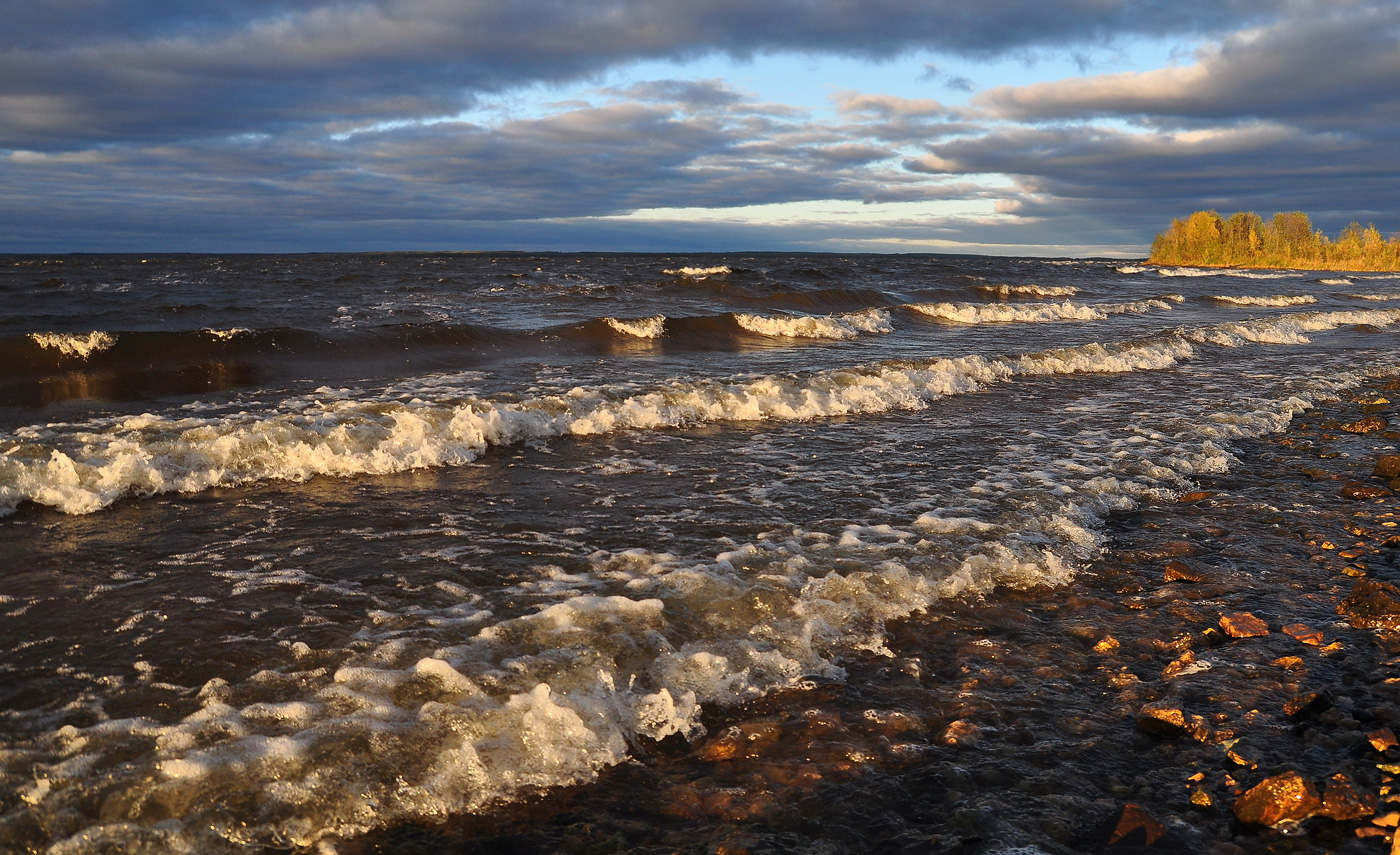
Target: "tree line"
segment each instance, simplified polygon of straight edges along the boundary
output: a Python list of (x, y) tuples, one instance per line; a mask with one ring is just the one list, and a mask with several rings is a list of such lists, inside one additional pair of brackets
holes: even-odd
[(1253, 212), (1240, 212), (1223, 219), (1215, 210), (1195, 212), (1185, 219), (1174, 219), (1170, 227), (1154, 238), (1149, 261), (1155, 264), (1349, 270), (1400, 270), (1400, 236), (1393, 235), (1386, 239), (1371, 225), (1364, 227), (1354, 221), (1334, 239), (1314, 229), (1308, 216), (1299, 211), (1276, 213), (1269, 222)]

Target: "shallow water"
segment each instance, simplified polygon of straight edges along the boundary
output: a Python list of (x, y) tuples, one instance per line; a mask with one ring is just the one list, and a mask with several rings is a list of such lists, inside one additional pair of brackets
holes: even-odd
[[(1286, 532), (1335, 522), (1335, 490), (1286, 506), (1305, 480), (1268, 454), (1313, 407), (1361, 407), (1351, 399), (1395, 372), (1400, 280), (1389, 276), (1164, 269), (1112, 262), (936, 257), (403, 255), (371, 256), (7, 258), (0, 334), (0, 483), (3, 627), (0, 843), (21, 851), (238, 852), (247, 847), (485, 847), (506, 826), (522, 851), (644, 851), (647, 846), (836, 852), (878, 839), (889, 849), (1095, 851), (1093, 819), (1168, 786), (1179, 797), (1181, 752), (1221, 752), (1217, 744), (1167, 749), (1132, 728), (1132, 716), (1156, 694), (1172, 635), (1197, 631), (1221, 611), (1344, 583)], [(1185, 539), (1230, 568), (1232, 582), (1161, 595), (1143, 580), (1160, 572), (1160, 545)], [(1250, 659), (1200, 670), (1206, 706), (1233, 722), (1246, 713), (1210, 699), (1248, 679), (1261, 710), (1295, 688)], [(1163, 797), (1198, 842), (1275, 845)], [(1206, 485), (1233, 499), (1177, 507), (1177, 497)], [(1124, 651), (1111, 668), (1092, 647), (1116, 632)], [(1380, 454), (1390, 440), (1343, 437), (1371, 444), (1335, 454)], [(1320, 621), (1337, 597), (1329, 589), (1302, 620)], [(1156, 774), (1123, 762), (1123, 751), (1152, 756)], [(1329, 658), (1313, 676), (1342, 679)]]

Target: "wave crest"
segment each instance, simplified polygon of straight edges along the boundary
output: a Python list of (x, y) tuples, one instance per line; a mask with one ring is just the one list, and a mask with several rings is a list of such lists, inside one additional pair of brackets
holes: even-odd
[(1316, 303), (1316, 298), (1311, 295), (1209, 295), (1206, 299), (1217, 302), (1235, 306), (1270, 307), (1280, 308)]
[(95, 331), (88, 333), (30, 333), (28, 337), (43, 349), (56, 349), (64, 356), (86, 359), (94, 353), (110, 348), (116, 343), (117, 337), (113, 334), (101, 331)]
[(734, 315), (735, 321), (739, 326), (747, 331), (770, 337), (805, 338), (835, 340), (846, 340), (853, 339), (864, 333), (889, 333), (893, 331), (889, 312), (881, 309), (868, 309), (862, 311), (821, 317), (788, 315), (772, 316), (738, 313)]

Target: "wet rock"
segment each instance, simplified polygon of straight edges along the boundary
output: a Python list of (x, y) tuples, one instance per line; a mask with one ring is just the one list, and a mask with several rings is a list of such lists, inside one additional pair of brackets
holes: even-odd
[(1362, 578), (1357, 581), (1348, 597), (1337, 606), (1337, 613), (1345, 617), (1352, 626), (1363, 629), (1377, 629), (1400, 630), (1400, 589), (1388, 583), (1375, 581), (1368, 578)]
[(1338, 773), (1326, 782), (1322, 799), (1321, 815), (1339, 821), (1361, 818), (1372, 815), (1377, 810), (1377, 798), (1374, 794), (1360, 792), (1351, 778), (1344, 773)]
[(1210, 794), (1203, 789), (1197, 788), (1192, 791), (1189, 799), (1191, 804), (1198, 807), (1208, 808), (1214, 806), (1214, 800)]
[(1305, 670), (1305, 664), (1301, 657), (1295, 656), (1284, 656), (1271, 661), (1271, 665), (1286, 670)]
[(1120, 647), (1120, 643), (1111, 635), (1106, 635), (1103, 639), (1096, 643), (1093, 649), (1096, 653), (1103, 654), (1108, 654), (1117, 651)]
[(1162, 677), (1169, 680), (1179, 676), (1193, 674), (1203, 670), (1208, 670), (1210, 666), (1204, 663), (1199, 663), (1193, 651), (1187, 650), (1179, 657), (1167, 665), (1162, 672)]
[(1373, 476), (1389, 479), (1400, 477), (1400, 455), (1384, 455), (1378, 459), (1373, 469)]
[(1239, 612), (1222, 615), (1219, 622), (1222, 629), (1231, 637), (1238, 638), (1258, 637), (1268, 635), (1269, 631), (1265, 622), (1249, 612)]
[(944, 744), (956, 747), (964, 747), (973, 745), (980, 741), (982, 734), (981, 729), (974, 723), (964, 720), (960, 720), (952, 723), (945, 729), (941, 737)]
[(1136, 727), (1143, 732), (1169, 738), (1187, 736), (1203, 741), (1209, 737), (1209, 729), (1205, 721), (1201, 716), (1188, 714), (1177, 705), (1159, 703), (1146, 705), (1140, 709), (1135, 720)]
[(1301, 821), (1318, 813), (1324, 806), (1314, 785), (1295, 772), (1288, 772), (1266, 779), (1240, 796), (1235, 802), (1234, 811), (1236, 818), (1247, 824), (1272, 826), (1285, 821)]
[(1367, 734), (1367, 739), (1376, 751), (1383, 752), (1392, 747), (1397, 746), (1397, 740), (1393, 731), (1389, 728), (1384, 728)]
[(1182, 495), (1178, 501), (1184, 504), (1192, 504), (1213, 497), (1216, 493), (1209, 491), (1193, 491)]
[(1125, 804), (1109, 837), (1108, 845), (1112, 846), (1124, 843), (1150, 846), (1166, 835), (1167, 829), (1139, 805), (1132, 803)]
[(1325, 639), (1322, 632), (1302, 623), (1290, 623), (1281, 627), (1284, 633), (1309, 646), (1321, 647)]
[(1164, 571), (1164, 578), (1166, 582), (1182, 581), (1194, 583), (1204, 582), (1207, 578), (1206, 574), (1200, 571), (1183, 561), (1173, 559), (1166, 563)]
[(1388, 423), (1384, 417), (1372, 414), (1352, 422), (1339, 425), (1341, 430), (1351, 433), (1368, 433), (1386, 430)]
[(1379, 498), (1395, 495), (1390, 489), (1357, 481), (1352, 481), (1344, 485), (1341, 490), (1341, 495), (1347, 498), (1361, 500)]
[(49, 277), (38, 282), (38, 287), (45, 288), (56, 288), (65, 285), (64, 280), (56, 277)]
[(1298, 695), (1286, 702), (1284, 706), (1284, 712), (1290, 718), (1296, 719), (1318, 714), (1334, 707), (1334, 701), (1327, 692), (1316, 692)]

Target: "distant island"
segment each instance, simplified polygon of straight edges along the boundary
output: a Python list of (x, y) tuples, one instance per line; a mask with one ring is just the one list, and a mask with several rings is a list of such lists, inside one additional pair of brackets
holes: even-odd
[(1223, 219), (1215, 210), (1195, 212), (1185, 219), (1175, 219), (1167, 230), (1157, 235), (1153, 242), (1149, 262), (1166, 265), (1378, 271), (1400, 270), (1400, 236), (1382, 237), (1373, 225), (1363, 226), (1353, 221), (1334, 240), (1314, 229), (1308, 216), (1299, 211), (1276, 213), (1269, 222), (1252, 212), (1240, 212)]

